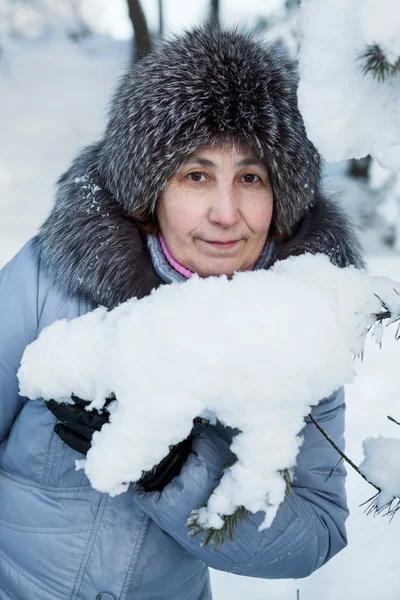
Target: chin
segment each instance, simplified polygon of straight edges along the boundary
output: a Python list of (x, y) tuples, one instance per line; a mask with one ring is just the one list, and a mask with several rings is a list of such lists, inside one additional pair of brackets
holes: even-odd
[(217, 265), (213, 266), (209, 264), (203, 266), (203, 268), (199, 268), (196, 272), (203, 277), (220, 276), (224, 275), (228, 277), (233, 276), (235, 272), (242, 270), (246, 270), (239, 265), (235, 266), (231, 265)]

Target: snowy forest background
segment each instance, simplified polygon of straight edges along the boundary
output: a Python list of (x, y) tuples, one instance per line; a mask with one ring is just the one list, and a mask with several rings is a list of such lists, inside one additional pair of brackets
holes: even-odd
[[(7, 262), (36, 231), (52, 206), (55, 182), (79, 149), (97, 139), (104, 125), (107, 101), (118, 76), (132, 56), (145, 52), (152, 39), (173, 33), (209, 18), (218, 19), (225, 25), (245, 24), (255, 27), (259, 35), (271, 39), (281, 39), (294, 57), (298, 52), (298, 39), (296, 25), (298, 0), (142, 0), (141, 4), (132, 0), (0, 0), (0, 267)], [(213, 571), (213, 592), (216, 600), (247, 598), (254, 600), (349, 600), (354, 598), (398, 600), (398, 589), (400, 516), (395, 517), (390, 525), (388, 519), (365, 517), (359, 505), (372, 495), (371, 488), (354, 473), (349, 471), (348, 492), (351, 515), (348, 521), (349, 546), (329, 564), (307, 579), (300, 581), (260, 581)], [(400, 174), (383, 170), (371, 158), (326, 165), (326, 187), (353, 215), (368, 253), (370, 273), (400, 278)], [(400, 420), (397, 367), (400, 357), (400, 346), (387, 334), (381, 350), (369, 342), (364, 362), (357, 364), (358, 381), (347, 389), (347, 454), (358, 464), (362, 458), (361, 442), (365, 437), (379, 435), (398, 436), (398, 430), (385, 417), (389, 414)], [(133, 24), (137, 33), (132, 40)]]

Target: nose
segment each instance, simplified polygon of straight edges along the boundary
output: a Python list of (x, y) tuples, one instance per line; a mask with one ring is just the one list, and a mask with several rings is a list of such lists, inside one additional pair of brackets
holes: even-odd
[(231, 228), (237, 223), (240, 218), (239, 205), (233, 189), (231, 185), (220, 185), (216, 191), (215, 197), (213, 197), (208, 217), (210, 222), (216, 225), (218, 225), (224, 228)]

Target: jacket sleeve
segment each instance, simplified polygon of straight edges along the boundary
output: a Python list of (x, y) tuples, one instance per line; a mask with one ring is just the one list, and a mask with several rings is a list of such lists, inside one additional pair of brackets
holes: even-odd
[[(237, 527), (234, 542), (226, 541), (223, 546), (212, 551), (208, 548), (203, 548), (198, 535), (190, 539), (185, 525), (191, 511), (207, 500), (217, 481), (227, 454), (227, 443), (211, 432), (214, 428), (207, 426), (208, 436), (214, 435), (213, 441), (204, 438), (197, 450), (191, 453), (180, 474), (161, 492), (146, 493), (137, 489), (135, 496), (140, 506), (162, 528), (191, 553), (213, 568), (243, 575), (271, 579), (306, 577), (325, 563), (346, 545), (345, 521), (348, 515), (345, 490), (345, 467), (340, 463), (330, 478), (326, 479), (338, 460), (337, 453), (308, 418), (303, 432), (304, 442), (298, 454), (292, 493), (286, 497), (270, 528), (259, 532), (258, 527), (264, 519), (264, 513), (255, 513)], [(343, 448), (345, 406), (343, 388), (313, 408), (312, 413), (339, 447)]]
[(25, 347), (35, 339), (38, 321), (37, 309), (38, 283), (38, 266), (30, 241), (22, 249), (0, 272), (0, 443), (8, 436), (11, 426), (26, 400), (18, 394), (19, 387), (16, 375)]

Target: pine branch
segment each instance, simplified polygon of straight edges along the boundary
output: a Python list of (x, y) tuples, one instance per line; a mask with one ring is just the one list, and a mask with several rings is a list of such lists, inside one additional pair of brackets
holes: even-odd
[(393, 316), (392, 315), (390, 311), (385, 311), (380, 313), (379, 312), (376, 316), (376, 320), (379, 322), (381, 322), (384, 320), (389, 319)]
[(386, 516), (390, 517), (390, 522), (395, 515), (400, 509), (400, 498), (394, 498), (390, 500), (382, 506), (380, 507), (377, 502), (379, 496), (379, 492), (359, 506), (366, 506), (364, 512), (367, 516), (371, 514), (378, 515)]
[[(223, 526), (219, 529), (211, 528), (207, 529), (202, 527), (199, 522), (195, 510), (193, 517), (187, 522), (186, 526), (189, 530), (190, 537), (194, 537), (201, 534), (205, 535), (203, 542), (203, 547), (211, 546), (211, 551), (225, 543), (228, 538), (233, 543), (235, 529), (240, 524), (249, 516), (250, 512), (242, 506), (237, 509), (232, 515), (222, 516)], [(378, 497), (381, 492), (380, 488), (368, 480), (367, 478), (351, 460), (337, 445), (330, 437), (314, 417), (311, 414), (307, 415), (321, 433), (338, 453), (341, 457), (329, 474), (327, 480), (331, 477), (342, 460), (346, 461), (363, 479), (377, 490), (377, 494), (367, 502), (372, 502), (367, 512), (374, 511), (378, 514), (386, 510), (386, 514), (393, 516), (396, 511), (400, 509), (400, 498), (396, 505), (396, 500), (389, 501), (384, 507), (380, 508), (372, 501)], [(381, 298), (375, 294), (381, 303), (383, 311), (375, 315), (377, 323), (381, 323), (386, 320), (392, 319), (393, 316), (389, 308)], [(280, 472), (286, 483), (286, 494), (292, 493), (291, 484), (293, 480), (293, 469), (281, 471)], [(237, 460), (236, 455), (232, 452), (224, 465), (224, 469), (232, 466)], [(396, 334), (395, 339), (399, 339), (400, 323)], [(222, 472), (214, 489), (218, 486), (223, 474)], [(204, 503), (200, 508), (206, 507), (207, 503)], [(392, 322), (400, 321), (399, 317)], [(392, 417), (387, 417), (389, 418), (397, 423)], [(398, 294), (398, 290), (393, 290)]]
[(400, 56), (394, 64), (388, 61), (385, 54), (378, 44), (368, 45), (364, 52), (360, 54), (359, 59), (363, 63), (362, 70), (364, 75), (371, 73), (374, 78), (381, 82), (385, 81), (389, 77), (395, 76), (400, 73)]
[[(204, 533), (205, 536), (202, 544), (204, 548), (211, 545), (211, 552), (222, 545), (226, 542), (227, 536), (232, 543), (234, 540), (234, 531), (237, 525), (242, 523), (246, 519), (250, 513), (242, 506), (237, 509), (233, 514), (223, 517), (224, 524), (221, 529), (209, 528), (203, 528), (200, 524), (197, 517), (195, 515), (187, 521), (186, 526), (189, 530), (189, 536), (192, 538)], [(223, 476), (225, 469), (234, 465), (237, 461), (237, 456), (231, 451), (223, 465), (223, 469), (217, 480), (217, 483), (213, 491), (217, 488)], [(206, 501), (198, 509), (206, 507), (207, 503)]]
[[(378, 298), (382, 305), (385, 310), (375, 315), (377, 323), (382, 324), (384, 320), (391, 320), (393, 317), (392, 313), (382, 299), (376, 294), (373, 294)], [(400, 338), (400, 316), (393, 320), (389, 322), (386, 326), (390, 325), (394, 323), (399, 322), (395, 336), (395, 341), (398, 341)], [(362, 351), (360, 356), (362, 362), (364, 357), (364, 351)], [(368, 326), (367, 332), (369, 333), (373, 326), (374, 325)], [(398, 291), (394, 288), (394, 292), (399, 295), (400, 295)], [(382, 348), (382, 343), (380, 343), (380, 348)]]
[[(189, 530), (189, 537), (195, 537), (201, 534), (205, 536), (202, 542), (203, 547), (211, 546), (211, 551), (223, 545), (228, 539), (234, 543), (234, 535), (236, 528), (252, 513), (243, 506), (238, 507), (232, 515), (221, 515), (223, 523), (222, 527), (218, 529), (214, 528), (204, 528), (200, 523), (198, 518), (197, 511), (208, 506), (206, 502), (192, 513), (192, 517), (187, 521), (186, 526)], [(331, 477), (342, 460), (344, 460), (368, 483), (376, 489), (378, 493), (371, 499), (366, 502), (371, 503), (367, 511), (369, 512), (374, 511), (378, 514), (386, 509), (386, 514), (393, 516), (396, 511), (400, 509), (400, 499), (390, 501), (384, 507), (379, 508), (374, 500), (378, 497), (381, 492), (380, 488), (368, 480), (366, 477), (344, 452), (339, 448), (313, 416), (309, 413), (308, 417), (341, 457), (329, 474), (327, 480)], [(377, 296), (381, 303), (383, 311), (375, 315), (377, 323), (381, 323), (385, 320), (392, 319), (392, 314), (383, 300)], [(292, 494), (291, 484), (293, 480), (293, 469), (279, 471), (286, 484), (285, 495)], [(217, 488), (224, 474), (224, 470), (233, 466), (237, 461), (237, 456), (231, 451), (223, 466), (223, 469), (218, 479), (213, 491)], [(399, 339), (400, 323), (395, 338)], [(388, 418), (400, 425), (396, 420), (389, 416)], [(207, 420), (196, 418), (201, 422), (207, 422)], [(392, 322), (400, 320), (399, 317)]]
[(241, 506), (231, 515), (222, 517), (224, 524), (220, 529), (211, 528), (205, 529), (199, 524), (198, 520), (195, 516), (187, 522), (186, 527), (190, 529), (189, 536), (192, 538), (202, 534), (206, 535), (201, 545), (204, 547), (211, 546), (211, 551), (213, 551), (224, 544), (229, 537), (230, 542), (234, 542), (234, 534), (236, 527), (242, 524), (245, 519), (250, 515), (250, 511)]
[[(367, 506), (364, 512), (368, 515), (372, 513), (376, 515), (389, 516), (391, 520), (400, 508), (400, 498), (393, 498), (387, 502), (383, 506), (379, 506), (377, 500), (380, 495), (382, 490), (377, 486), (371, 482), (363, 475), (359, 469), (340, 449), (311, 414), (307, 415), (322, 434), (333, 447), (340, 455), (342, 459), (346, 461), (363, 479), (377, 490), (377, 493), (359, 506)], [(391, 420), (400, 425), (396, 420), (391, 417), (387, 417)], [(335, 466), (328, 477), (330, 477), (337, 465)]]
[(377, 486), (369, 481), (365, 476), (353, 462), (346, 455), (337, 445), (330, 437), (325, 431), (316, 419), (311, 414), (307, 415), (321, 433), (339, 454), (343, 460), (345, 460), (364, 480), (371, 485), (376, 488), (380, 494), (381, 489)]
[[(202, 542), (202, 546), (206, 547), (210, 546), (210, 550), (213, 551), (225, 544), (228, 538), (233, 544), (234, 540), (234, 535), (237, 527), (241, 525), (248, 517), (252, 513), (244, 507), (240, 505), (232, 515), (228, 515), (222, 516), (223, 525), (220, 529), (210, 528), (204, 528), (199, 522), (195, 512), (194, 516), (187, 521), (186, 526), (189, 530), (189, 536), (192, 538), (201, 535), (205, 536)], [(286, 495), (293, 493), (291, 486), (293, 479), (293, 469), (287, 469), (279, 472), (283, 478), (286, 484)], [(237, 456), (231, 452), (223, 467), (225, 469), (230, 467), (237, 462)], [(218, 479), (218, 482), (214, 489), (215, 490), (218, 486), (223, 475), (223, 471)], [(207, 503), (204, 503), (200, 508), (206, 507)]]

